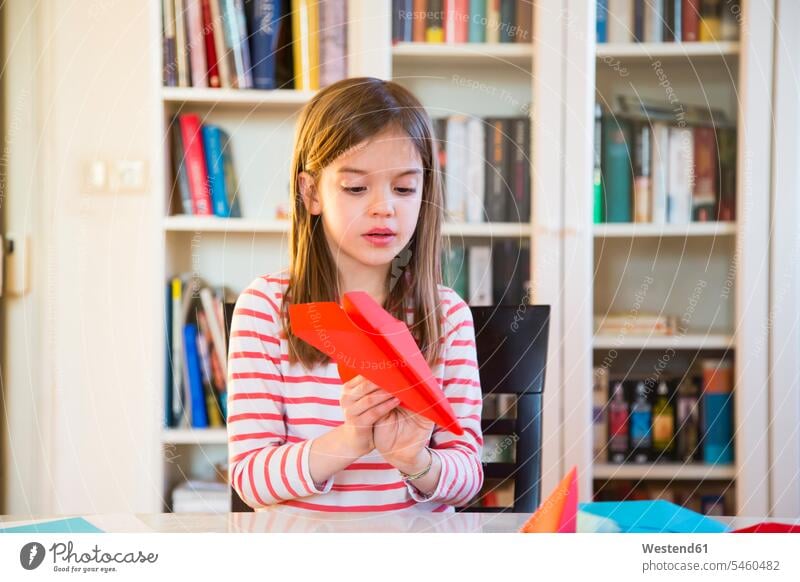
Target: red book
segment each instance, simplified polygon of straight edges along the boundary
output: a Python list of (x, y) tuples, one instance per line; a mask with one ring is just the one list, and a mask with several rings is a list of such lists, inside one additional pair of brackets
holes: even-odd
[(179, 119), (182, 140), (184, 148), (184, 163), (187, 173), (192, 202), (192, 214), (202, 216), (209, 216), (213, 215), (209, 190), (209, 185), (202, 140), (200, 117), (196, 114), (181, 114)]
[(220, 78), (218, 70), (215, 44), (214, 37), (214, 29), (210, 6), (210, 0), (201, 0), (202, 4), (202, 13), (203, 33), (206, 55), (208, 82), (210, 87), (216, 88), (220, 88)]
[(445, 42), (450, 43), (464, 43), (468, 41), (469, 13), (469, 0), (445, 0)]
[(693, 220), (705, 222), (715, 220), (716, 213), (715, 209), (718, 199), (717, 176), (717, 155), (715, 130), (711, 127), (695, 127), (693, 133), (693, 142), (695, 173), (695, 181), (693, 195)]
[(412, 42), (425, 42), (425, 37), (426, 19), (425, 15), (427, 8), (427, 0), (413, 0)]
[(692, 42), (699, 41), (699, 16), (701, 0), (682, 0), (681, 11), (681, 42)]

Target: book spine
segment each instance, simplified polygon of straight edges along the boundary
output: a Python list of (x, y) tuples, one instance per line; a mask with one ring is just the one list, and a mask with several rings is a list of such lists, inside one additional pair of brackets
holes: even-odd
[(650, 0), (645, 3), (644, 30), (645, 42), (658, 43), (664, 41), (663, 28), (664, 0)]
[(683, 42), (694, 42), (699, 41), (700, 0), (682, 0), (681, 11), (682, 23), (681, 30)]
[(171, 384), (172, 388), (171, 402), (172, 406), (172, 426), (179, 426), (185, 418), (184, 414), (185, 406), (183, 376), (184, 367), (183, 356), (183, 349), (182, 292), (182, 283), (179, 277), (174, 277), (171, 282), (171, 299), (172, 303), (171, 314), (171, 342), (172, 376)]
[(426, 20), (427, 0), (413, 0), (412, 6), (413, 14), (413, 18), (411, 26), (411, 41), (416, 42), (425, 42)]
[(625, 120), (608, 115), (603, 118), (603, 141), (602, 145), (603, 159), (603, 175), (605, 199), (604, 203), (607, 222), (631, 222), (631, 168), (629, 150), (629, 123)]
[(500, 2), (501, 0), (487, 0), (486, 15), (487, 19), (486, 30), (486, 42), (491, 43), (496, 43), (500, 42), (501, 11)]
[(449, 221), (465, 222), (466, 214), (464, 190), (465, 190), (464, 178), (466, 174), (466, 151), (465, 147), (466, 137), (466, 119), (462, 116), (453, 116), (447, 119), (446, 137), (448, 148), (446, 180), (446, 208)]
[(429, 0), (428, 9), (428, 13), (426, 21), (426, 29), (425, 38), (427, 43), (444, 43), (444, 24), (446, 17), (444, 13), (444, 0)]
[(719, 193), (719, 203), (718, 220), (725, 221), (734, 221), (736, 217), (736, 174), (737, 138), (735, 129), (719, 128), (717, 132), (718, 156), (720, 174)]
[(669, 128), (664, 122), (655, 122), (653, 126), (653, 136), (651, 158), (652, 163), (651, 176), (652, 200), (652, 222), (656, 224), (667, 224), (668, 163), (669, 159)]
[(176, 44), (178, 79), (178, 86), (183, 87), (189, 87), (191, 83), (186, 30), (186, 22), (187, 16), (185, 12), (185, 7), (184, 0), (174, 0), (176, 29)]
[(221, 138), (221, 132), (218, 127), (210, 125), (203, 125), (202, 130), (203, 144), (212, 204), (214, 215), (221, 217), (228, 217), (230, 213), (226, 189)]
[(202, 376), (197, 349), (197, 327), (193, 324), (186, 324), (184, 327), (184, 343), (190, 390), (191, 406), (191, 426), (194, 428), (208, 428), (208, 419), (205, 399), (202, 381)]
[(207, 77), (209, 86), (213, 88), (219, 88), (221, 82), (219, 74), (214, 36), (214, 23), (211, 12), (210, 4), (212, 0), (201, 0), (204, 45), (206, 53)]
[(276, 88), (276, 55), (278, 48), (279, 29), (282, 21), (281, 5), (280, 0), (248, 0), (245, 5), (250, 23), (250, 46), (253, 63), (253, 86), (257, 89), (269, 90)]
[(468, 41), (472, 43), (481, 43), (486, 42), (486, 14), (487, 0), (470, 0), (469, 11), (470, 22), (469, 20)]
[(212, 25), (213, 40), (215, 49), (216, 61), (219, 77), (220, 87), (228, 88), (236, 85), (231, 82), (230, 74), (229, 57), (226, 49), (223, 14), (220, 2), (224, 2), (224, 0), (208, 0)]
[(505, 43), (511, 43), (515, 42), (514, 33), (514, 25), (516, 21), (516, 0), (501, 0), (500, 9), (500, 18), (501, 22), (500, 35), (500, 42)]
[[(189, 215), (193, 214), (191, 191), (189, 184), (185, 158), (185, 151), (182, 142), (180, 122), (176, 117), (172, 122), (172, 150), (174, 177), (174, 185), (178, 188), (177, 196), (180, 203), (180, 207), (177, 213)], [(176, 197), (175, 189), (173, 188), (172, 198)]]
[(478, 306), (487, 306), (492, 305), (492, 296), (493, 292), (492, 283), (492, 278), (486, 275), (493, 272), (492, 267), (491, 247), (484, 245), (476, 245), (470, 247), (468, 252), (469, 256), (469, 264), (468, 268), (469, 278), (469, 305)]
[(347, 77), (347, 2), (343, 0), (330, 0), (319, 5), (320, 31), (320, 38), (319, 42), (320, 52), (320, 87), (325, 87)]
[(668, 222), (672, 224), (688, 224), (691, 219), (691, 200), (693, 184), (693, 174), (694, 162), (692, 129), (686, 128), (670, 127), (669, 148), (668, 193)]
[(238, 40), (237, 45), (241, 54), (243, 75), (242, 78), (244, 88), (253, 88), (252, 69), (252, 64), (249, 46), (247, 23), (244, 5), (244, 0), (235, 0), (235, 13), (237, 26)]
[(486, 183), (486, 213), (488, 222), (503, 222), (506, 218), (506, 175), (505, 150), (504, 145), (505, 141), (506, 125), (503, 119), (494, 118), (486, 120), (487, 129), (486, 136), (486, 154), (487, 163), (485, 175)]
[(221, 0), (221, 6), (224, 24), (224, 34), (226, 49), (226, 54), (230, 55), (232, 62), (231, 72), (232, 80), (235, 80), (235, 88), (247, 88), (245, 82), (245, 74), (240, 43), (240, 38), (238, 28), (238, 18), (236, 13), (235, 0)]
[(466, 141), (467, 147), (467, 190), (468, 202), (466, 206), (467, 222), (479, 223), (484, 221), (485, 198), (485, 157), (484, 153), (485, 135), (483, 120), (472, 116), (467, 122), (467, 137)]
[(164, 427), (169, 428), (174, 426), (175, 419), (173, 415), (173, 377), (174, 371), (172, 354), (173, 350), (172, 331), (172, 281), (166, 281), (166, 289), (164, 319), (165, 349), (165, 377), (164, 394), (165, 398), (164, 403)]
[(645, 0), (634, 0), (633, 11), (633, 40), (640, 43), (645, 41)]
[(532, 43), (533, 17), (533, 4), (528, 0), (517, 0), (516, 11), (516, 22), (517, 28), (515, 36), (516, 42), (525, 43)]
[(695, 174), (693, 198), (693, 220), (703, 222), (716, 220), (716, 205), (718, 197), (716, 184), (717, 172), (717, 154), (715, 144), (715, 135), (713, 127), (695, 127), (694, 132), (694, 158)]
[(596, 0), (596, 36), (597, 43), (606, 43), (608, 40), (608, 0)]
[(530, 122), (528, 118), (512, 119), (513, 131), (512, 155), (513, 159), (510, 177), (515, 208), (511, 210), (507, 219), (511, 222), (529, 222), (531, 218), (530, 207), (530, 154), (529, 150), (530, 138)]
[(602, 140), (603, 136), (602, 125), (602, 109), (600, 105), (596, 103), (595, 110), (594, 141), (594, 161), (593, 192), (593, 222), (596, 224), (603, 223), (605, 219), (602, 172)]
[(200, 118), (195, 114), (185, 114), (178, 116), (181, 129), (182, 142), (184, 146), (186, 168), (192, 199), (192, 210), (195, 215), (208, 216), (213, 214), (208, 186), (208, 181), (202, 142)]
[(703, 42), (715, 42), (720, 40), (721, 36), (721, 0), (701, 0), (699, 40)]
[(633, 18), (633, 0), (608, 0), (608, 42), (613, 43), (628, 43), (632, 41)]
[(634, 221), (641, 223), (651, 223), (651, 131), (648, 121), (635, 124), (634, 145), (634, 178), (633, 187), (634, 209)]
[(163, 34), (163, 82), (165, 86), (172, 87), (177, 86), (178, 82), (177, 75), (177, 69), (175, 9), (173, 0), (162, 0)]
[(205, 88), (208, 86), (206, 57), (205, 56), (205, 41), (203, 33), (202, 18), (202, 13), (200, 0), (186, 0), (187, 6), (186, 14), (188, 20), (187, 24), (189, 43), (189, 53), (192, 83), (192, 87)]

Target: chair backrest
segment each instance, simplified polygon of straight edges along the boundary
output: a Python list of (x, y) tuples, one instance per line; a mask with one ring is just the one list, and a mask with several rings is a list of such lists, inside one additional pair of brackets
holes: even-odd
[[(483, 463), (485, 478), (514, 479), (514, 506), (504, 509), (527, 513), (535, 510), (540, 502), (542, 423), (542, 406), (548, 343), (550, 307), (545, 305), (502, 306), (471, 306), (476, 340), (476, 349), (483, 395), (514, 394), (516, 398), (516, 419), (482, 419), (483, 434), (497, 434), (515, 437), (515, 463)], [(253, 512), (231, 486), (231, 511), (236, 512)], [(224, 303), (226, 338), (230, 329), (235, 303)], [(463, 511), (502, 511), (488, 508), (464, 508)]]
[(482, 419), (482, 431), (485, 436), (490, 434), (512, 436), (515, 443), (515, 459), (514, 463), (483, 462), (485, 479), (514, 480), (514, 507), (500, 508), (465, 507), (463, 511), (510, 511), (526, 513), (534, 511), (540, 503), (541, 491), (542, 406), (548, 345), (550, 305), (501, 305), (497, 306), (471, 306), (476, 340), (476, 350), (483, 396), (505, 394), (514, 395), (516, 402), (516, 418)]

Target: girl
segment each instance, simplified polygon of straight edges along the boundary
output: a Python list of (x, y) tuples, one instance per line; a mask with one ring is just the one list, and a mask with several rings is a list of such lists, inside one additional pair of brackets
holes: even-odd
[[(482, 401), (470, 308), (453, 290), (441, 284), (441, 233), (443, 193), (434, 146), (431, 121), (419, 101), (399, 84), (374, 78), (348, 78), (317, 93), (300, 116), (291, 168), (290, 191), (293, 199), (289, 268), (255, 279), (238, 298), (231, 327), (228, 372), (228, 408), (229, 478), (238, 495), (256, 511), (277, 504), (302, 510), (362, 512), (400, 510), (414, 506), (432, 512), (452, 512), (478, 493), (484, 479), (479, 455), (483, 444), (480, 423)], [(396, 318), (406, 322), (466, 433), (460, 437), (399, 406), (398, 399), (359, 375), (343, 385), (334, 361), (293, 335), (288, 316), (288, 304), (336, 300), (353, 289), (367, 292)]]

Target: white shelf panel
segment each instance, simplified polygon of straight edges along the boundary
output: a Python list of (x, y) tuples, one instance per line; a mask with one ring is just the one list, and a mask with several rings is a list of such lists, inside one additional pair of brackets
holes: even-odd
[(455, 43), (451, 44), (441, 43), (399, 43), (392, 48), (392, 56), (395, 64), (425, 63), (432, 59), (439, 61), (445, 60), (450, 63), (460, 63), (472, 65), (489, 64), (499, 61), (529, 68), (532, 66), (533, 51), (531, 43)]
[(640, 59), (693, 58), (717, 58), (739, 56), (739, 42), (727, 42), (695, 42), (675, 43), (671, 42), (657, 43), (599, 43), (596, 47), (596, 54), (598, 58)]
[(669, 348), (678, 349), (724, 349), (733, 347), (733, 336), (726, 334), (704, 334), (694, 334), (658, 336), (636, 335), (629, 334), (625, 335), (594, 335), (594, 349), (665, 349)]
[(675, 237), (703, 237), (734, 236), (737, 231), (736, 222), (698, 222), (686, 225), (639, 223), (603, 223), (594, 225), (594, 237), (599, 238)]
[(254, 108), (266, 106), (285, 107), (299, 107), (308, 102), (314, 94), (314, 91), (231, 89), (188, 88), (178, 87), (163, 87), (162, 92), (162, 98), (165, 103), (178, 104), (221, 106), (234, 106), (248, 108)]
[(593, 478), (598, 479), (611, 479), (682, 480), (732, 480), (736, 478), (736, 467), (732, 465), (717, 465), (670, 463), (632, 464), (618, 464), (603, 463), (593, 465)]
[(162, 429), (162, 443), (167, 444), (227, 444), (227, 432), (225, 428), (211, 428), (207, 429)]
[[(207, 232), (255, 234), (288, 234), (290, 224), (288, 220), (230, 219), (211, 217), (179, 216), (169, 216), (164, 219), (164, 229), (169, 232)], [(532, 226), (528, 223), (456, 223), (444, 222), (442, 231), (445, 236), (458, 237), (485, 237), (489, 238), (512, 237), (524, 238), (530, 236)]]

